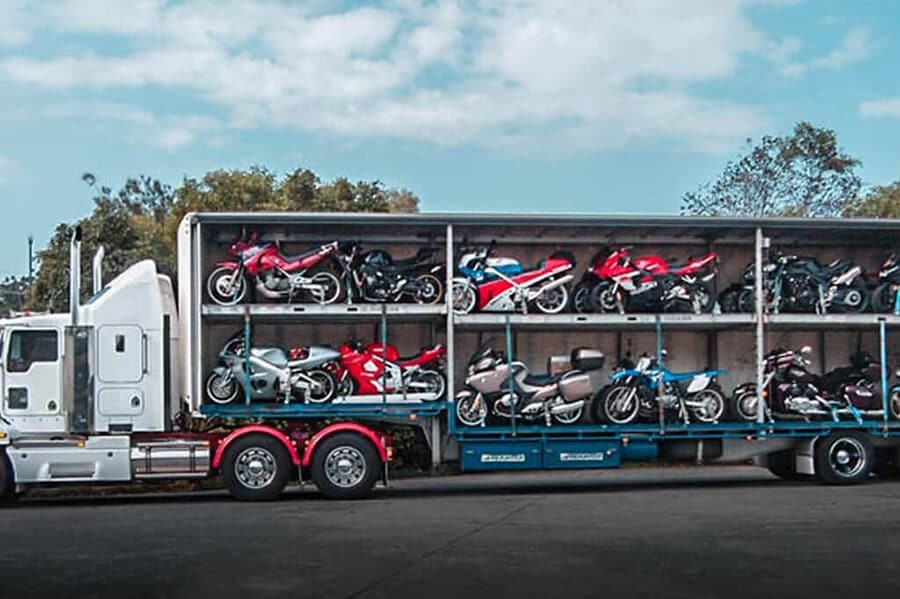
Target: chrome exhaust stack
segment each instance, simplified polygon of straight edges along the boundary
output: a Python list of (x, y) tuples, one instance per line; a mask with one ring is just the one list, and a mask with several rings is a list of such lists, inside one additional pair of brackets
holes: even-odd
[(71, 319), (71, 326), (78, 326), (78, 311), (80, 303), (81, 261), (81, 252), (82, 230), (81, 225), (75, 227), (70, 243), (70, 280), (69, 299)]
[(105, 250), (102, 245), (97, 249), (92, 262), (92, 293), (95, 295), (101, 291), (103, 287), (102, 272), (102, 264), (105, 254)]

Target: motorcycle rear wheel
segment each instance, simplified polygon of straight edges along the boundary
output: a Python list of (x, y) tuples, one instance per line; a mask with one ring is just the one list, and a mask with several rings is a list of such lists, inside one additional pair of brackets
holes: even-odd
[(718, 385), (710, 385), (705, 389), (695, 394), (691, 401), (698, 401), (702, 396), (706, 396), (706, 408), (690, 408), (689, 410), (692, 418), (698, 422), (707, 423), (713, 423), (721, 421), (725, 415), (726, 405), (726, 400), (724, 394)]
[(534, 301), (537, 309), (546, 314), (557, 314), (565, 310), (569, 303), (569, 292), (566, 285), (562, 285), (542, 292)]
[(872, 294), (872, 298), (873, 310), (877, 313), (893, 313), (895, 305), (895, 293), (890, 283), (884, 283), (876, 288)]
[(555, 414), (551, 414), (552, 419), (556, 422), (562, 425), (570, 425), (578, 423), (581, 419), (585, 408), (581, 407), (571, 412)]
[(206, 386), (206, 391), (208, 396), (213, 403), (221, 405), (230, 403), (238, 396), (238, 386), (233, 376), (227, 383), (221, 374), (213, 372), (207, 379)]
[(413, 380), (418, 383), (423, 383), (427, 386), (425, 390), (416, 390), (419, 392), (428, 394), (430, 397), (421, 401), (430, 402), (439, 400), (443, 396), (446, 389), (446, 380), (443, 374), (434, 370), (423, 370), (417, 374)]
[(869, 306), (869, 299), (868, 290), (864, 281), (860, 278), (856, 278), (849, 284), (849, 289), (844, 292), (852, 295), (853, 298), (858, 298), (858, 302), (851, 304), (842, 303), (840, 307), (840, 312), (853, 313), (863, 313), (867, 311)]
[(731, 399), (731, 414), (735, 416), (738, 421), (751, 422), (755, 422), (757, 419), (756, 413), (758, 409), (759, 401), (755, 390), (748, 390), (740, 393), (736, 393)]
[(311, 283), (322, 287), (321, 291), (307, 290), (306, 295), (314, 303), (322, 305), (328, 305), (338, 303), (343, 297), (345, 289), (340, 279), (336, 274), (329, 270), (321, 270), (309, 276)]
[(420, 304), (433, 305), (441, 302), (443, 298), (443, 285), (439, 278), (432, 274), (426, 273), (415, 278), (420, 286), (420, 290), (415, 297), (415, 301)]
[(711, 289), (705, 282), (696, 282), (691, 290), (691, 296), (695, 299), (701, 313), (711, 313), (715, 304), (715, 300)]
[(321, 385), (324, 390), (314, 394), (311, 389), (306, 398), (309, 403), (318, 404), (322, 404), (330, 402), (336, 397), (338, 389), (338, 384), (333, 375), (327, 371), (319, 369), (307, 371), (306, 375)]
[(577, 287), (572, 295), (572, 311), (581, 314), (589, 313), (593, 311), (590, 302), (590, 288), (582, 285)]

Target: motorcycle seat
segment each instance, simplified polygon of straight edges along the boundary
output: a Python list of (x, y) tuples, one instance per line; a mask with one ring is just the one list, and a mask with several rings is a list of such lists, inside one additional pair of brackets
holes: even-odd
[(534, 386), (544, 386), (552, 383), (558, 380), (562, 377), (562, 372), (557, 374), (529, 374), (525, 377), (523, 383)]

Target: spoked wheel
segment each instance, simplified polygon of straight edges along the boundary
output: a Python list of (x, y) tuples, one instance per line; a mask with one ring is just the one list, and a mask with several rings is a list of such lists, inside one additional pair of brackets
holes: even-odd
[(488, 411), (488, 403), (480, 393), (468, 393), (463, 397), (457, 398), (456, 403), (456, 412), (457, 418), (462, 425), (475, 427), (483, 425), (487, 419)]
[(441, 398), (444, 393), (446, 386), (446, 381), (442, 373), (432, 370), (423, 370), (413, 380), (416, 384), (414, 391), (416, 393), (423, 393), (429, 396), (422, 401), (435, 401)]
[(221, 405), (230, 403), (237, 397), (239, 388), (234, 376), (225, 376), (215, 372), (208, 377), (206, 384), (206, 389), (208, 397), (215, 403)]
[(415, 298), (416, 302), (422, 304), (435, 304), (440, 303), (443, 298), (443, 284), (437, 276), (429, 273), (421, 275), (416, 278), (419, 288)]
[(572, 295), (572, 310), (577, 313), (583, 314), (592, 312), (590, 301), (590, 288), (586, 286), (578, 286)]
[(821, 481), (827, 484), (856, 484), (864, 481), (869, 475), (874, 464), (874, 452), (871, 443), (866, 435), (858, 431), (845, 431), (843, 432), (834, 432), (827, 436), (818, 440), (815, 445), (814, 458), (816, 474)]
[(540, 311), (546, 314), (556, 314), (561, 312), (565, 309), (569, 302), (569, 293), (566, 285), (561, 285), (557, 287), (543, 291), (535, 300), (535, 304)]
[(247, 284), (245, 279), (235, 270), (231, 268), (222, 266), (216, 269), (208, 276), (207, 283), (207, 291), (212, 301), (219, 305), (226, 306), (234, 305), (240, 303), (245, 298), (247, 290)]
[(327, 305), (335, 303), (340, 299), (343, 291), (343, 287), (339, 278), (332, 272), (325, 269), (314, 274), (310, 278), (310, 284), (316, 287), (307, 290), (309, 297), (316, 303)]
[(337, 394), (338, 386), (334, 376), (330, 373), (324, 370), (317, 369), (305, 373), (313, 382), (317, 384), (317, 388), (311, 388), (307, 394), (307, 401), (310, 403), (320, 404), (329, 402), (333, 400)]
[(731, 413), (741, 421), (750, 422), (755, 422), (757, 419), (757, 414), (759, 399), (755, 390), (747, 390), (735, 394), (732, 398), (732, 406)]
[(451, 293), (452, 307), (455, 313), (460, 314), (468, 314), (474, 311), (477, 301), (477, 290), (473, 284), (469, 281), (464, 279), (455, 279), (452, 283)]
[(633, 422), (637, 417), (640, 406), (639, 390), (635, 386), (629, 385), (618, 385), (608, 389), (606, 393), (602, 395), (602, 401), (600, 413), (605, 421), (614, 424), (628, 424)]
[(725, 411), (725, 398), (720, 388), (712, 385), (705, 389), (697, 393), (690, 399), (690, 403), (696, 403), (701, 405), (690, 408), (690, 412), (693, 419), (703, 423), (715, 423), (722, 419)]

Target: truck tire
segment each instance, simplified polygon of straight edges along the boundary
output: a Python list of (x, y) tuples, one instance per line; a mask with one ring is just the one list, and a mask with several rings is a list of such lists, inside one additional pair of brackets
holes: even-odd
[(370, 496), (381, 471), (383, 464), (372, 442), (357, 434), (344, 432), (328, 437), (317, 447), (311, 461), (311, 478), (320, 492), (328, 499), (357, 499)]
[(858, 484), (866, 480), (871, 472), (874, 465), (875, 457), (872, 445), (866, 435), (858, 431), (836, 431), (818, 440), (815, 445), (814, 454), (815, 469), (817, 478), (825, 484), (836, 485)]
[(797, 472), (795, 466), (794, 452), (791, 450), (784, 450), (766, 455), (768, 470), (774, 475), (785, 480), (803, 480), (807, 478), (806, 476)]
[(0, 451), (0, 502), (8, 502), (15, 499), (15, 487), (14, 472), (5, 451)]
[(241, 501), (268, 501), (276, 499), (281, 493), (290, 477), (292, 469), (290, 457), (283, 444), (276, 438), (263, 434), (253, 434), (236, 439), (226, 450), (220, 467), (226, 488), (232, 496)]

